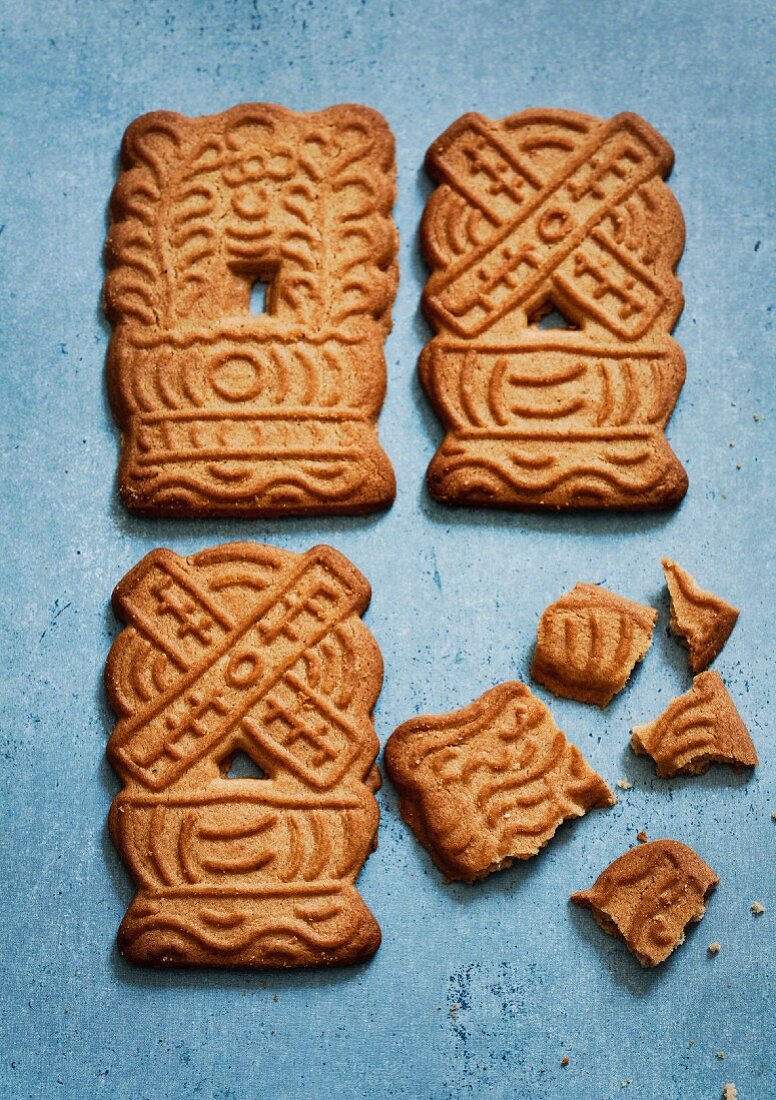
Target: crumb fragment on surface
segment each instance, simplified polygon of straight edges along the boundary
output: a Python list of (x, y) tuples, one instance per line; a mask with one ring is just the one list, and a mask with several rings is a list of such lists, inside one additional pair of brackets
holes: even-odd
[(711, 894), (719, 882), (718, 875), (690, 848), (668, 837), (631, 848), (607, 867), (589, 889), (571, 894), (571, 902), (589, 910), (603, 931), (622, 940), (643, 967), (651, 967), (663, 962), (685, 939), (686, 926), (703, 918)]
[(759, 901), (755, 901), (750, 905), (751, 912), (755, 915), (759, 916), (765, 912), (765, 908)]
[(564, 1056), (561, 1060), (561, 1066), (566, 1067), (570, 1064), (570, 1060), (568, 1056)]
[(531, 673), (533, 679), (559, 696), (605, 707), (628, 681), (637, 663), (643, 660), (651, 645), (658, 612), (654, 609), (631, 601), (599, 585), (581, 582), (545, 609), (539, 621)]
[(636, 755), (650, 755), (655, 762), (659, 778), (670, 778), (676, 775), (698, 776), (707, 772), (712, 764), (721, 764), (733, 767), (757, 767), (759, 759), (748, 730), (718, 671), (704, 671), (694, 677), (692, 687), (688, 692), (672, 700), (667, 709), (654, 721), (632, 727), (631, 747)]
[(719, 1060), (724, 1060), (726, 1056), (724, 1051), (718, 1051), (716, 1054), (716, 1058)]
[(640, 843), (644, 843), (648, 842), (648, 835), (645, 830), (641, 830), (637, 835), (637, 841)]
[(713, 941), (708, 947), (708, 952), (713, 955), (717, 954), (721, 950), (721, 945), (718, 941)]
[(632, 789), (633, 785), (627, 777), (622, 777), (616, 781), (616, 785), (619, 789), (624, 790), (628, 790)]
[(722, 1096), (722, 1100), (738, 1100), (738, 1095), (736, 1086), (732, 1083), (726, 1083), (724, 1086)]
[(523, 684), (512, 680), (489, 690), (468, 706), (449, 713), (419, 716), (400, 725), (389, 737), (384, 754), (385, 767), (399, 793), (399, 812), (447, 880), (473, 883), (520, 860), (532, 858), (542, 850), (566, 819), (582, 817), (588, 810), (616, 805), (611, 789), (558, 728), (548, 708)]

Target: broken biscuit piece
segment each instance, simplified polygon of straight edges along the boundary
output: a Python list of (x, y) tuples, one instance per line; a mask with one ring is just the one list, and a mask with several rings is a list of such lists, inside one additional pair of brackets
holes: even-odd
[(631, 601), (595, 584), (578, 583), (572, 590), (547, 607), (540, 619), (531, 677), (557, 695), (605, 707), (626, 684), (636, 663), (644, 658), (651, 645), (657, 611)]
[(697, 675), (689, 692), (673, 700), (664, 713), (653, 722), (634, 727), (630, 745), (637, 755), (651, 755), (657, 766), (657, 774), (664, 779), (678, 775), (697, 775), (706, 773), (713, 762), (737, 767), (758, 765), (759, 761), (749, 733), (718, 673), (711, 671)]
[(572, 902), (591, 911), (597, 923), (608, 934), (623, 940), (643, 967), (653, 967), (664, 961), (684, 939), (687, 923), (699, 921), (705, 913), (710, 894), (719, 882), (718, 876), (690, 847), (670, 839), (661, 839), (630, 849), (607, 867), (589, 889), (571, 895)]
[(705, 670), (721, 651), (734, 627), (739, 615), (738, 609), (710, 592), (701, 588), (691, 575), (670, 559), (664, 557), (661, 562), (665, 575), (671, 603), (670, 629), (682, 639), (689, 649), (689, 663), (691, 671), (696, 674)]
[(532, 858), (548, 842), (564, 819), (583, 816), (589, 808), (615, 805), (611, 789), (556, 726), (547, 707), (522, 683), (508, 682), (488, 691), (471, 705), (450, 714), (419, 717), (403, 724), (389, 738), (385, 752), (385, 766), (400, 795), (400, 812), (447, 879), (473, 882), (520, 859)]

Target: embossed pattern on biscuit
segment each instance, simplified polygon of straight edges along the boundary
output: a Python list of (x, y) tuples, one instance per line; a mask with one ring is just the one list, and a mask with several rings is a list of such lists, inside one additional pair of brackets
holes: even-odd
[(650, 755), (656, 763), (658, 776), (668, 778), (677, 775), (697, 775), (706, 773), (713, 762), (736, 767), (756, 767), (759, 762), (755, 748), (748, 731), (719, 674), (713, 670), (697, 675), (689, 692), (673, 700), (667, 709), (655, 721), (637, 726), (632, 731), (631, 746), (637, 755)]
[(691, 670), (695, 673), (700, 673), (708, 667), (724, 646), (737, 621), (740, 612), (730, 604), (699, 586), (694, 578), (676, 563), (666, 558), (661, 559), (671, 602), (671, 630), (682, 638), (689, 650), (688, 658)]
[(578, 583), (572, 590), (547, 607), (540, 618), (531, 677), (557, 695), (605, 707), (626, 684), (636, 663), (643, 659), (650, 647), (657, 613), (654, 609), (633, 602), (598, 585)]
[(385, 749), (385, 767), (400, 793), (400, 812), (447, 879), (473, 882), (518, 860), (527, 859), (539, 853), (565, 819), (581, 817), (589, 808), (611, 806), (616, 802), (609, 788), (556, 726), (549, 711), (522, 683), (510, 681), (491, 690), (469, 706), (446, 715), (418, 717), (402, 725), (390, 736)]
[[(105, 310), (114, 327), (108, 355), (109, 391), (123, 439), (118, 483), (126, 506), (145, 513), (272, 516), (285, 514), (358, 513), (389, 505), (396, 493), (392, 468), (376, 437), (376, 421), (385, 393), (384, 344), (397, 283), (397, 235), (390, 215), (395, 193), (394, 141), (384, 118), (368, 108), (349, 105), (303, 115), (269, 104), (245, 104), (219, 115), (192, 119), (162, 111), (140, 117), (128, 128), (121, 148), (121, 173), (113, 193), (106, 255)], [(265, 313), (251, 313), (251, 289), (256, 280), (268, 283)]]
[(584, 908), (590, 909), (596, 921), (607, 934), (622, 939), (643, 967), (653, 967), (664, 961), (684, 940), (686, 926), (701, 919), (705, 913), (710, 895), (719, 882), (718, 876), (690, 847), (671, 839), (660, 839), (640, 845), (623, 854), (605, 869), (589, 889), (572, 894), (571, 901)]
[[(285, 967), (350, 963), (370, 957), (380, 944), (380, 929), (355, 888), (355, 878), (377, 840), (379, 774), (374, 765), (378, 744), (370, 716), (383, 678), (378, 646), (359, 618), (369, 602), (369, 584), (345, 558), (330, 547), (318, 546), (302, 555), (246, 543), (226, 545), (184, 559), (167, 550), (153, 550), (116, 586), (113, 608), (126, 626), (113, 644), (105, 670), (109, 699), (118, 719), (107, 748), (110, 760), (124, 784), (109, 813), (111, 836), (138, 889), (117, 935), (120, 949), (127, 959), (144, 964)], [(236, 753), (247, 753), (266, 778), (230, 778), (228, 772)]]
[[(423, 216), (421, 243), (430, 271), (423, 307), (436, 335), (421, 355), (419, 375), (447, 434), (427, 473), (431, 494), (445, 503), (516, 508), (660, 508), (675, 505), (686, 493), (687, 477), (663, 434), (685, 378), (684, 353), (669, 336), (683, 307), (681, 286), (674, 271), (685, 242), (681, 209), (663, 181), (673, 162), (672, 149), (655, 130), (635, 114), (621, 114), (607, 121), (566, 110), (529, 110), (496, 122), (478, 114), (463, 115), (429, 148), (426, 168), (437, 185)], [(543, 330), (534, 322), (553, 307), (566, 315), (570, 330)]]

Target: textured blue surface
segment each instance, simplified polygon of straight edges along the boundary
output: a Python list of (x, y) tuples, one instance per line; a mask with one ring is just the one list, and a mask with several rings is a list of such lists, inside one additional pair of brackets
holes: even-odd
[[(770, 282), (773, 238), (766, 204), (774, 166), (769, 4), (539, 0), (531, 4), (395, 0), (391, 3), (58, 2), (3, 0), (0, 48), (2, 335), (2, 763), (3, 1002), (0, 1092), (5, 1097), (129, 1098), (358, 1097), (717, 1098), (725, 1081), (737, 1082), (741, 1100), (776, 1096), (773, 1057), (774, 862), (772, 683), (774, 400)], [(183, 553), (235, 538), (271, 541), (294, 551), (327, 540), (349, 555), (371, 580), (375, 595), (366, 619), (385, 653), (386, 681), (375, 717), (381, 740), (414, 713), (458, 708), (503, 679), (526, 678), (537, 619), (545, 604), (578, 579), (597, 581), (662, 609), (656, 642), (632, 683), (605, 711), (547, 698), (560, 724), (610, 783), (625, 774), (635, 783), (615, 808), (564, 827), (542, 856), (474, 887), (446, 886), (398, 817), (394, 792), (383, 788), (380, 846), (360, 878), (360, 888), (384, 929), (384, 944), (371, 964), (332, 973), (143, 972), (119, 959), (112, 939), (132, 890), (106, 836), (106, 813), (118, 785), (103, 757), (111, 722), (101, 684), (103, 663), (116, 628), (108, 603), (113, 584), (150, 548), (162, 543)], [(106, 205), (125, 124), (150, 108), (207, 114), (253, 98), (313, 110), (341, 101), (363, 102), (384, 111), (397, 136), (402, 279), (388, 351), (389, 390), (379, 430), (398, 474), (399, 497), (389, 514), (365, 519), (276, 522), (156, 522), (127, 515), (116, 496), (117, 435), (106, 403), (103, 369), (108, 332), (99, 310)], [(635, 109), (666, 135), (678, 154), (671, 184), (685, 211), (689, 242), (680, 268), (688, 304), (676, 333), (687, 354), (688, 376), (668, 437), (690, 473), (690, 495), (673, 515), (623, 517), (528, 516), (446, 511), (426, 496), (422, 476), (441, 433), (419, 389), (414, 364), (428, 331), (417, 310), (424, 275), (416, 232), (428, 185), (420, 168), (426, 146), (458, 115), (473, 108), (496, 118), (531, 105), (561, 105), (603, 116)], [(703, 779), (662, 782), (626, 748), (631, 724), (654, 717), (689, 681), (684, 652), (669, 637), (659, 557), (667, 552), (744, 611), (718, 665), (752, 732), (763, 762), (755, 777), (718, 770)], [(567, 900), (642, 830), (688, 841), (723, 878), (705, 919), (666, 966), (648, 973)], [(748, 910), (755, 898), (768, 909), (757, 919)]]

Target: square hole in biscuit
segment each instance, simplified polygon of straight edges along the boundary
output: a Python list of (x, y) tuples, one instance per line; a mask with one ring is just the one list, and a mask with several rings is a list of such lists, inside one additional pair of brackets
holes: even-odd
[(250, 312), (256, 315), (268, 312), (268, 299), (270, 284), (269, 278), (257, 278), (252, 284), (250, 294)]

